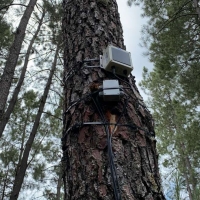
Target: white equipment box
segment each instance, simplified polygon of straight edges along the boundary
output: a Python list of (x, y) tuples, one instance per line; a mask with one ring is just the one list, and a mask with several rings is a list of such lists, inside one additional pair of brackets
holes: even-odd
[[(103, 50), (103, 56), (100, 56), (100, 63), (101, 67), (105, 69), (107, 71), (114, 72), (119, 75), (126, 77), (130, 74), (133, 69), (132, 61), (130, 52), (128, 52), (124, 50), (111, 45), (107, 45), (109, 46), (107, 48)], [(114, 71), (113, 69), (114, 67)]]
[(103, 80), (103, 85), (102, 87), (103, 91), (98, 95), (102, 96), (104, 101), (119, 101), (121, 96), (122, 96), (121, 87), (119, 84), (118, 80)]

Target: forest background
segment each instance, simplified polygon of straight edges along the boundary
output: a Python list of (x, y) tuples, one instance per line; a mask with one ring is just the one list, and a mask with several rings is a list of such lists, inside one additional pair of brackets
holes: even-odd
[[(200, 71), (199, 60), (199, 35), (200, 13), (198, 2), (194, 0), (188, 1), (181, 0), (177, 1), (129, 1), (129, 5), (134, 4), (129, 8), (126, 1), (120, 0), (118, 4), (122, 22), (127, 50), (132, 52), (133, 63), (135, 68), (133, 72), (142, 89), (146, 94), (148, 99), (146, 104), (154, 116), (160, 161), (164, 192), (167, 199), (200, 199), (199, 176), (200, 132), (199, 117), (200, 103), (199, 75)], [(62, 32), (61, 27), (62, 5), (61, 1), (52, 0), (50, 1), (38, 1), (36, 5), (25, 30), (26, 34), (19, 52), (16, 66), (5, 110), (7, 118), (2, 118), (0, 127), (2, 136), (0, 143), (0, 162), (3, 167), (0, 170), (0, 192), (3, 199), (7, 199), (11, 194), (16, 181), (16, 174), (23, 161), (26, 144), (34, 134), (33, 144), (25, 166), (26, 171), (19, 198), (23, 199), (28, 196), (32, 199), (61, 199), (63, 194), (61, 176), (61, 168), (62, 153), (60, 145), (60, 141), (62, 130), (62, 77), (63, 61), (62, 57), (63, 47), (61, 38)], [(29, 1), (15, 1), (1, 0), (0, 7), (0, 74), (2, 78), (11, 45), (20, 20)], [(145, 25), (139, 25), (140, 19), (130, 17), (132, 12), (145, 17), (142, 21)], [(124, 20), (122, 8), (126, 7), (126, 19)], [(139, 73), (144, 66), (142, 80)], [(136, 37), (136, 26), (141, 30)], [(144, 48), (138, 51), (139, 42)], [(141, 56), (143, 51), (146, 56)], [(133, 41), (133, 47), (129, 46)]]

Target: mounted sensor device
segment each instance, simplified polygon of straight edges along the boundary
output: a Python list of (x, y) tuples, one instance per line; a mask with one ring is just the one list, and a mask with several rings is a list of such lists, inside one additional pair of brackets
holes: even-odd
[(123, 91), (122, 93), (123, 86), (119, 85), (119, 81), (117, 80), (103, 80), (103, 85), (99, 87), (102, 88), (103, 91), (101, 92), (99, 92), (99, 96), (104, 98), (103, 99), (104, 101), (108, 101), (112, 102), (115, 101), (119, 101), (122, 96), (123, 96)]
[(113, 69), (116, 74), (126, 77), (130, 74), (133, 69), (132, 61), (130, 52), (128, 52), (120, 48), (110, 45), (109, 44), (107, 48), (103, 50), (103, 54), (104, 55), (100, 56), (100, 66), (106, 70), (107, 71), (113, 72)]

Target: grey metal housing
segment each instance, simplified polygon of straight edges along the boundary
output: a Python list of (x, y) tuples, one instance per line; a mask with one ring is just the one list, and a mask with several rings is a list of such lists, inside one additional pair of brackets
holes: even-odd
[(127, 77), (131, 72), (133, 69), (132, 61), (130, 52), (128, 52), (115, 46), (109, 45), (108, 46), (103, 52), (103, 54), (101, 63), (101, 67), (102, 67), (107, 71), (113, 72), (113, 67), (116, 74)]
[(121, 96), (122, 96), (122, 92), (120, 90), (122, 86), (120, 86), (118, 80), (103, 80), (103, 84), (102, 89), (104, 90), (98, 95), (102, 96), (104, 101), (119, 101)]

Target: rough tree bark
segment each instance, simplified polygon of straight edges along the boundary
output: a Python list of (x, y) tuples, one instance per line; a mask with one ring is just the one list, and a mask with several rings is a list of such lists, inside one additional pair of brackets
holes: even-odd
[(45, 15), (45, 11), (43, 11), (43, 13), (38, 25), (37, 29), (31, 40), (29, 44), (25, 58), (24, 63), (19, 80), (15, 89), (13, 93), (12, 97), (9, 102), (8, 108), (6, 110), (4, 114), (0, 120), (0, 137), (2, 136), (3, 132), (8, 121), (12, 112), (13, 112), (18, 96), (19, 93), (22, 85), (23, 84), (25, 75), (29, 61), (29, 57), (34, 43), (40, 30), (43, 20), (43, 19)]
[(22, 17), (18, 27), (16, 31), (14, 41), (10, 49), (10, 50), (6, 63), (3, 74), (0, 80), (0, 89), (1, 93), (0, 104), (0, 120), (1, 120), (4, 113), (4, 111), (6, 103), (9, 93), (10, 88), (12, 81), (15, 69), (19, 55), (21, 48), (25, 35), (26, 28), (28, 24), (28, 22), (36, 4), (37, 0), (30, 0), (29, 4), (28, 4), (26, 9)]
[[(64, 127), (62, 140), (63, 156), (63, 173), (64, 185), (65, 199), (70, 200), (77, 200), (102, 199), (106, 200), (117, 199), (142, 200), (165, 199), (162, 193), (161, 188), (158, 165), (158, 156), (156, 150), (156, 142), (150, 113), (146, 108), (135, 84), (134, 77), (124, 78), (119, 78), (120, 84), (124, 85), (126, 95), (117, 103), (107, 103), (100, 100), (97, 94), (98, 86), (102, 85), (103, 79), (118, 79), (111, 73), (106, 72), (99, 68), (90, 68), (84, 67), (83, 59), (99, 58), (102, 54), (102, 50), (109, 44), (125, 49), (123, 41), (123, 33), (117, 6), (116, 0), (109, 0), (105, 1), (95, 0), (64, 0), (63, 7), (64, 5), (63, 31), (65, 43), (64, 61), (65, 59), (64, 78), (65, 88), (64, 92), (65, 96), (64, 115)], [(106, 128), (112, 133), (112, 147), (115, 167), (118, 178), (119, 188), (121, 194), (118, 198), (114, 198), (113, 189), (113, 183), (111, 177), (111, 172), (109, 164)], [(106, 122), (118, 125), (91, 125), (83, 126), (83, 122), (102, 122), (105, 116)], [(104, 114), (99, 114), (101, 109)]]
[(13, 188), (11, 193), (10, 200), (15, 200), (17, 199), (22, 186), (23, 181), (25, 176), (26, 170), (28, 166), (28, 162), (29, 154), (35, 138), (40, 121), (44, 108), (46, 101), (50, 88), (52, 81), (53, 76), (56, 69), (58, 53), (59, 53), (59, 45), (57, 45), (57, 47), (51, 69), (42, 97), (40, 103), (39, 107), (31, 132), (27, 141), (24, 149), (22, 158), (20, 159), (20, 163), (18, 163), (18, 167), (16, 172), (15, 179), (13, 184)]

